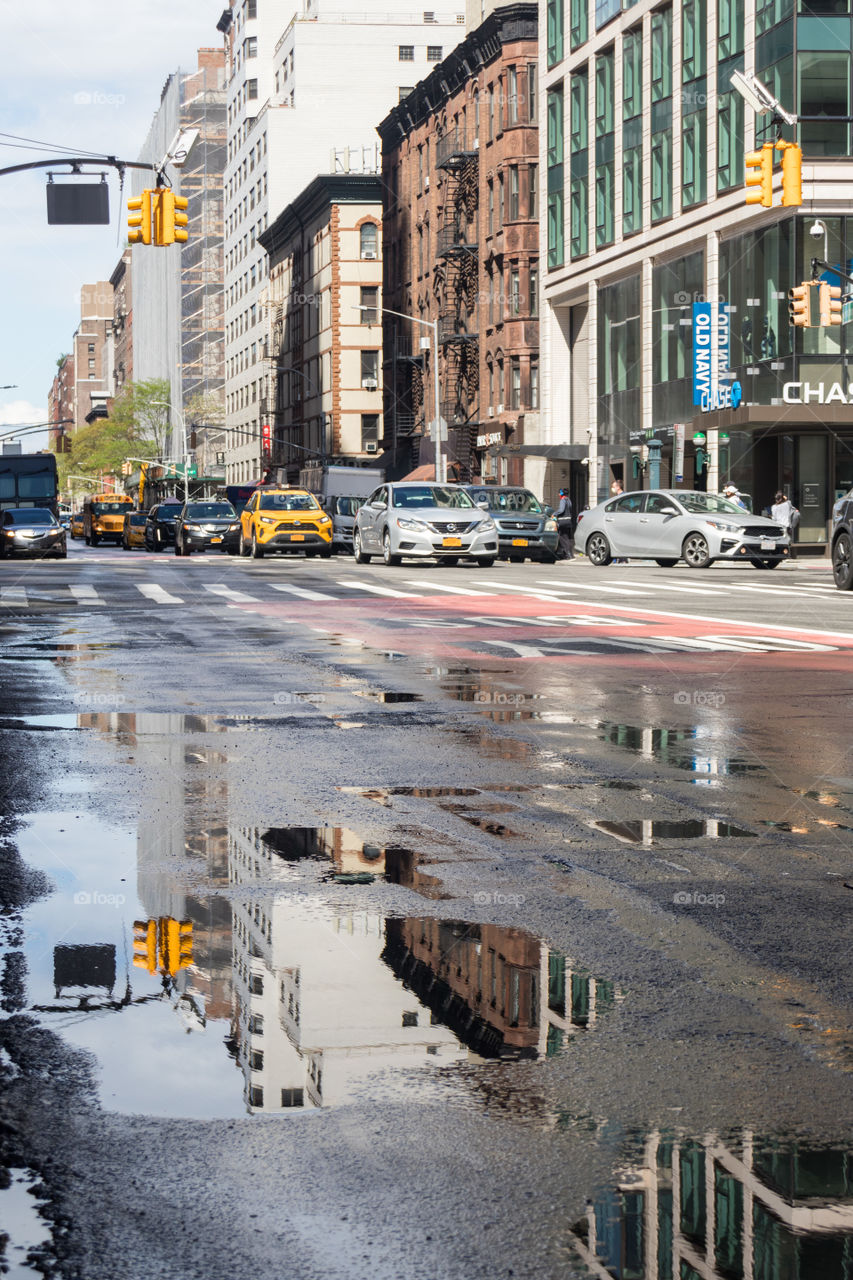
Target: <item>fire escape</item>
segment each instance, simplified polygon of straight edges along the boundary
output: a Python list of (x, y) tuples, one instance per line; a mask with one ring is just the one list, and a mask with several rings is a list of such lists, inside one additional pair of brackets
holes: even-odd
[(478, 300), (479, 278), (478, 237), (478, 152), (475, 140), (460, 130), (452, 130), (438, 140), (436, 163), (446, 174), (441, 225), (438, 230), (438, 260), (434, 273), (434, 289), (439, 311), (439, 341), (442, 348), (441, 386), (442, 396), (441, 415), (448, 423), (448, 462), (457, 466), (459, 479), (464, 482), (471, 479), (471, 433), (478, 416), (479, 363)]

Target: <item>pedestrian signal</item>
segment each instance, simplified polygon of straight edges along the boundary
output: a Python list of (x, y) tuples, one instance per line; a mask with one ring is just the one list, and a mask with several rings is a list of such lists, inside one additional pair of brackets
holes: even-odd
[(758, 204), (764, 207), (772, 207), (772, 176), (774, 147), (772, 143), (765, 143), (760, 150), (745, 154), (746, 175), (745, 182), (746, 188), (755, 187), (757, 190), (748, 190), (745, 199), (747, 205)]
[(128, 200), (128, 240), (132, 243), (152, 244), (152, 192), (146, 189), (137, 197)]

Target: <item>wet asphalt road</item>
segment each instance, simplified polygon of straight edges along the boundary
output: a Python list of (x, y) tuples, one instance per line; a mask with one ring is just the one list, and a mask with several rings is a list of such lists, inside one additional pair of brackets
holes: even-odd
[[(71, 546), (68, 562), (0, 566), (4, 788), (2, 1038), (7, 1105), (1, 1159), (13, 1172), (0, 1204), (13, 1263), (32, 1245), (43, 1270), (76, 1277), (319, 1276), (399, 1277), (741, 1274), (848, 1278), (850, 1271), (851, 1030), (851, 598), (835, 591), (826, 564), (698, 572), (620, 565), (428, 566), (161, 556)], [(191, 926), (183, 959), (168, 922)]]

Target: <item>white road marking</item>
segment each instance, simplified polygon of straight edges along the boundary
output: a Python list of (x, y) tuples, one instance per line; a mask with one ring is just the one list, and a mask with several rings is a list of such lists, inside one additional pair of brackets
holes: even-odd
[(0, 606), (19, 607), (28, 605), (27, 593), (25, 587), (5, 587), (0, 589)]
[[(494, 583), (495, 590), (511, 592), (515, 595), (532, 597), (543, 600), (563, 600), (567, 592), (562, 589), (546, 590), (502, 583)], [(478, 585), (492, 585), (481, 580)]]
[(101, 598), (95, 588), (90, 585), (69, 585), (69, 592), (81, 603), (104, 606), (107, 602)]
[(496, 593), (492, 591), (487, 592), (478, 590), (451, 586), (442, 582), (430, 579), (426, 580), (406, 580), (409, 585), (414, 585), (428, 588), (437, 592), (444, 594), (455, 594), (475, 597), (492, 596)]
[(243, 592), (235, 590), (223, 584), (204, 584), (204, 590), (233, 602), (240, 603), (259, 603), (258, 598)]
[(270, 583), (269, 586), (273, 589), (280, 592), (290, 594), (303, 599), (318, 601), (320, 600), (327, 601), (336, 598), (330, 594), (280, 583)]
[(629, 588), (625, 587), (611, 586), (600, 584), (596, 582), (584, 582), (577, 580), (573, 580), (571, 584), (571, 589), (583, 589), (610, 594), (646, 596), (653, 594), (652, 590), (633, 587)]
[(156, 584), (136, 584), (139, 592), (153, 602), (160, 604), (180, 604), (184, 603), (183, 598), (172, 595), (162, 587)]
[(356, 579), (349, 581), (338, 579), (338, 585), (347, 589), (361, 590), (385, 597), (402, 598), (407, 598), (411, 599), (418, 598), (415, 593), (396, 590)]

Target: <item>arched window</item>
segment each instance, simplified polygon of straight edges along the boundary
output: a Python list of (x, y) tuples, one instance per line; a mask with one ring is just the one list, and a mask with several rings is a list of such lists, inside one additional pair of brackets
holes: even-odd
[(376, 224), (371, 222), (367, 222), (362, 225), (360, 229), (360, 257), (363, 259), (375, 259), (378, 255), (378, 228)]

